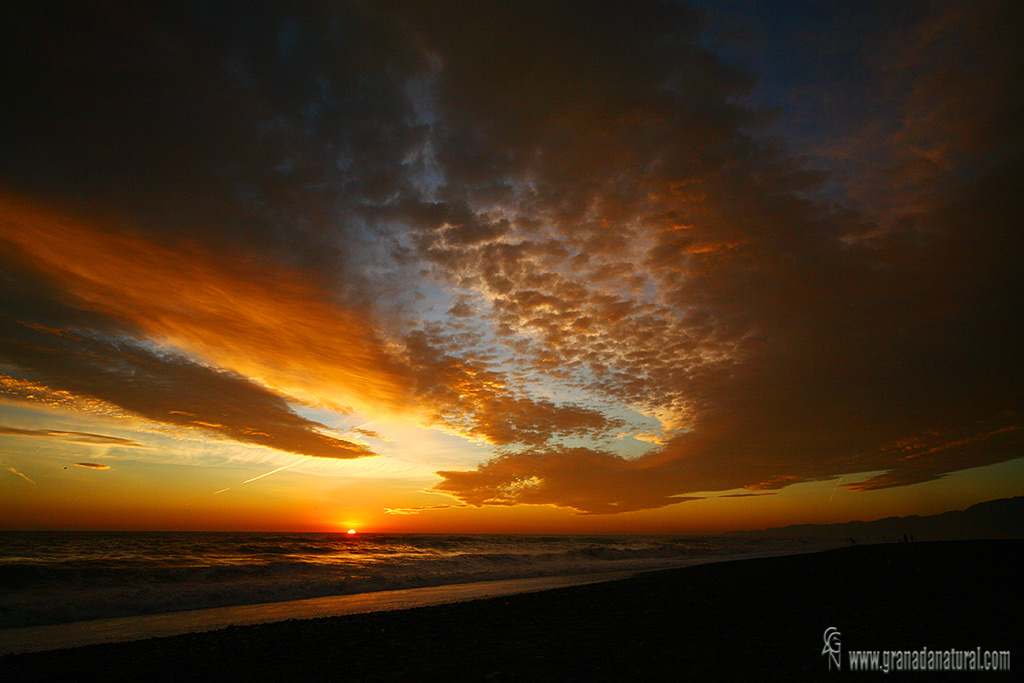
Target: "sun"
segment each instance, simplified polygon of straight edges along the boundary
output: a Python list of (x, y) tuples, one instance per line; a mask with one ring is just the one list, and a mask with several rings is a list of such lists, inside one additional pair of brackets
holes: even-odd
[(353, 529), (348, 529), (347, 534), (354, 534), (357, 532)]

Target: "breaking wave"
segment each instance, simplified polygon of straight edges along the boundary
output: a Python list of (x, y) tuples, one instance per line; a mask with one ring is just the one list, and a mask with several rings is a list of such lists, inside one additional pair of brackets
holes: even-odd
[(0, 628), (281, 601), (325, 596), (492, 580), (677, 567), (697, 562), (798, 552), (808, 549), (797, 542), (625, 536), (411, 535), (370, 534), (180, 533), (0, 532)]

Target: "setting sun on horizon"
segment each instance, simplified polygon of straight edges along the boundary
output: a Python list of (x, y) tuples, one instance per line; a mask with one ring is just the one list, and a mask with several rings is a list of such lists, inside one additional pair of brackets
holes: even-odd
[(444, 14), (428, 3), (238, 5), (69, 6), (60, 17), (20, 14), (3, 109), (0, 199), (0, 529), (307, 531), (374, 535), (383, 533), (692, 534), (940, 513), (1024, 493), (1024, 330), (1018, 309), (1022, 292), (1020, 47), (999, 4), (911, 3), (901, 12), (827, 5), (802, 13), (763, 3), (700, 0), (695, 3), (626, 2), (600, 10), (556, 3), (470, 3)]

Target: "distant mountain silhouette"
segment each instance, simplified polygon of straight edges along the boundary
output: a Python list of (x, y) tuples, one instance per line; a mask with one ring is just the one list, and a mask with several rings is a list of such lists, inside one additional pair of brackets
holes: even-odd
[(904, 534), (912, 535), (915, 541), (982, 539), (1009, 539), (1024, 538), (1024, 495), (975, 504), (962, 511), (952, 511), (929, 516), (890, 517), (873, 521), (854, 521), (845, 523), (796, 525), (757, 531), (741, 531), (724, 534), (730, 536), (782, 539), (835, 540), (842, 543), (853, 537), (860, 543), (896, 542), (903, 539)]

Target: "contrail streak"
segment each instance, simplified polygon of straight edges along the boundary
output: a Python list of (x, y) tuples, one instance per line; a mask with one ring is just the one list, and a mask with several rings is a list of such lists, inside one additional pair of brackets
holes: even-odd
[(15, 475), (35, 486), (37, 486), (36, 482), (35, 482), (27, 476), (21, 472), (10, 466), (4, 466), (4, 470), (5, 469)]
[[(270, 471), (247, 480), (243, 481), (240, 485), (249, 483), (283, 470), (296, 466), (302, 463), (304, 461), (300, 460), (287, 465), (282, 466)], [(351, 427), (342, 432), (338, 435), (342, 435), (355, 430), (360, 429), (372, 424), (377, 420), (372, 420), (363, 424)], [(231, 489), (233, 487), (228, 487), (212, 493), (215, 495), (225, 492)], [(21, 477), (20, 473), (16, 473)]]
[(279, 467), (266, 473), (257, 476), (242, 482), (242, 484), (246, 484), (252, 482), (270, 475), (283, 470), (296, 466), (303, 461), (298, 461), (291, 464)]
[[(265, 473), (244, 481), (238, 486), (252, 482), (278, 472), (298, 465), (302, 463), (301, 459), (288, 465), (282, 466)], [(225, 492), (231, 489), (233, 487), (228, 487), (215, 492), (214, 495), (216, 495)]]
[(829, 505), (831, 505), (832, 499), (833, 498), (841, 483), (844, 476), (840, 476), (839, 480), (838, 480), (836, 485), (829, 499)]

